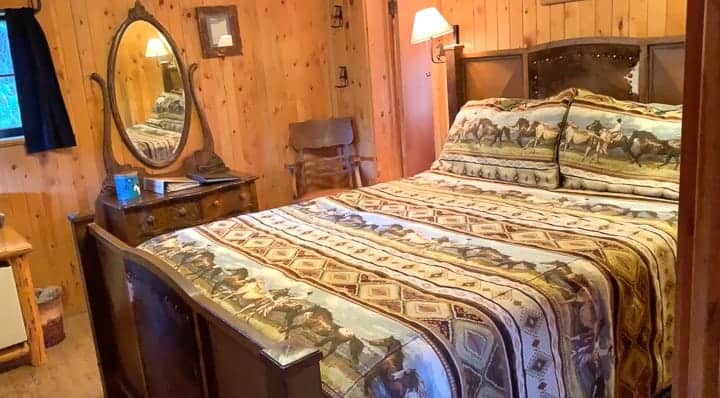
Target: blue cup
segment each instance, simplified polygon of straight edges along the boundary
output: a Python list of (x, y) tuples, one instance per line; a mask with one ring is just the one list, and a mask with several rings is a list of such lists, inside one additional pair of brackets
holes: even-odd
[(114, 175), (114, 180), (117, 199), (122, 202), (134, 200), (139, 198), (141, 193), (140, 189), (138, 173), (136, 172), (118, 174)]

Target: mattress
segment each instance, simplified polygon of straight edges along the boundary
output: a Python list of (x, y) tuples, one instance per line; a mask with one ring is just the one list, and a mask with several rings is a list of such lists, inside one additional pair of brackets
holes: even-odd
[(320, 364), (324, 392), (330, 397), (650, 397), (670, 384), (678, 208), (676, 203), (617, 196), (598, 196), (568, 191), (553, 191), (427, 172), (408, 179), (384, 183), (315, 200), (184, 229), (146, 241), (140, 248), (163, 259), (169, 271), (181, 273), (206, 295), (271, 339), (320, 349), (325, 354)]

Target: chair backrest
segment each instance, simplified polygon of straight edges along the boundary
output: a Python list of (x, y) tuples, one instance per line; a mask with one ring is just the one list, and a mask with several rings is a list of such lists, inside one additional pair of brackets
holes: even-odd
[[(357, 162), (353, 146), (354, 136), (353, 122), (351, 118), (339, 118), (337, 119), (313, 120), (289, 124), (289, 144), (296, 154), (296, 161), (294, 167), (295, 187), (296, 197), (304, 195), (312, 190), (345, 187), (354, 188), (353, 176), (360, 177), (357, 168)], [(357, 181), (357, 186), (361, 185), (360, 181)]]
[(352, 145), (354, 138), (354, 132), (351, 118), (342, 118), (338, 119), (312, 120), (290, 124), (289, 128), (290, 132), (289, 144), (296, 152), (301, 153), (307, 149), (318, 149)]

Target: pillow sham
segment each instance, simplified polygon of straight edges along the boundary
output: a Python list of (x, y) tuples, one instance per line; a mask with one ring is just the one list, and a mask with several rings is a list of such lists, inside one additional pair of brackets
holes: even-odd
[(559, 162), (563, 188), (567, 188), (614, 192), (678, 200), (679, 192), (679, 173), (682, 106), (659, 104), (647, 104), (620, 100), (579, 89), (569, 109), (566, 127), (559, 146)]
[(185, 99), (183, 93), (171, 92), (163, 92), (156, 99), (151, 112), (154, 118), (158, 119), (162, 119), (184, 121), (185, 115)]
[(574, 90), (567, 90), (551, 98), (540, 100), (497, 98), (468, 102), (459, 112), (450, 130), (446, 144), (431, 169), (458, 175), (491, 179), (551, 189), (559, 186), (559, 173), (556, 158), (557, 145)]

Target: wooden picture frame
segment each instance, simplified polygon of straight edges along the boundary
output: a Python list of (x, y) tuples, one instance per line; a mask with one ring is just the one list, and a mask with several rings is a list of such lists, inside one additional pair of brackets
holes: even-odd
[(211, 58), (238, 55), (242, 55), (242, 44), (239, 27), (237, 8), (234, 4), (229, 6), (218, 6), (196, 7), (196, 16), (203, 56), (203, 58)]

